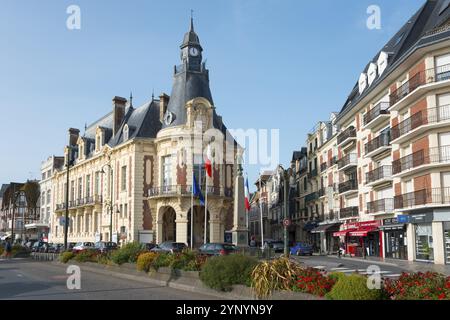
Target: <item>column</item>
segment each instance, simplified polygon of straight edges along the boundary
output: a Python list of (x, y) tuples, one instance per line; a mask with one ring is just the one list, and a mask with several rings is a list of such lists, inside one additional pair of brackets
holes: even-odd
[(222, 231), (220, 220), (218, 219), (213, 219), (211, 220), (210, 221), (210, 227), (209, 225), (210, 231), (210, 237), (209, 235), (210, 241), (211, 243), (218, 242), (223, 242), (223, 232), (221, 235), (221, 229)]
[(188, 232), (187, 234), (188, 224), (188, 220), (184, 218), (179, 217), (175, 222), (176, 224), (176, 242), (181, 242), (187, 244), (188, 244), (188, 238), (187, 240)]
[(414, 261), (415, 259), (415, 251), (416, 253), (415, 246), (415, 228), (414, 224), (411, 224), (411, 223), (407, 225), (407, 232), (406, 230), (407, 238), (407, 244), (408, 260), (410, 261)]
[(439, 221), (433, 221), (432, 224), (433, 247), (434, 257), (434, 263), (437, 264), (445, 264), (445, 254), (444, 247), (445, 249), (444, 236), (443, 223)]

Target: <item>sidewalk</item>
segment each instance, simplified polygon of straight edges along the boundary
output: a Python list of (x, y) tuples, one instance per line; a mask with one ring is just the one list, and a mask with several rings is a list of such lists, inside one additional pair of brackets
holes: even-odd
[(339, 258), (335, 255), (328, 255), (327, 257), (333, 258), (337, 260), (337, 261), (342, 260), (356, 261), (368, 263), (373, 262), (377, 263), (377, 264), (393, 266), (403, 269), (410, 272), (427, 272), (425, 271), (437, 272), (446, 275), (450, 275), (450, 265), (437, 265), (433, 263), (422, 262), (402, 260), (374, 257), (367, 257), (366, 259), (358, 257), (343, 257)]

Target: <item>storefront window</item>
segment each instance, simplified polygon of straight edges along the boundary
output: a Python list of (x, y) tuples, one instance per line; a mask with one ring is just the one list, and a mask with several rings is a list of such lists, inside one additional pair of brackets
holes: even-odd
[(434, 260), (433, 247), (432, 228), (431, 224), (418, 224), (415, 226), (416, 242), (416, 260)]

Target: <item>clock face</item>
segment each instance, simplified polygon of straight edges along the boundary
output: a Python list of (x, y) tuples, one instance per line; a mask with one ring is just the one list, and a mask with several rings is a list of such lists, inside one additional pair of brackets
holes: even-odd
[(194, 47), (191, 47), (189, 50), (189, 54), (192, 56), (197, 56), (199, 53), (198, 49)]

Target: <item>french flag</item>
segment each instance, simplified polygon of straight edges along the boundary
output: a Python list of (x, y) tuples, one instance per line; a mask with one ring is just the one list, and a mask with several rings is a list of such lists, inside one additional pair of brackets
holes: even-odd
[(207, 174), (211, 179), (212, 175), (212, 158), (210, 145), (208, 145), (207, 148), (207, 150), (205, 162), (205, 170)]
[(246, 177), (245, 186), (245, 206), (247, 211), (249, 211), (250, 210), (249, 195), (248, 178), (249, 177)]

